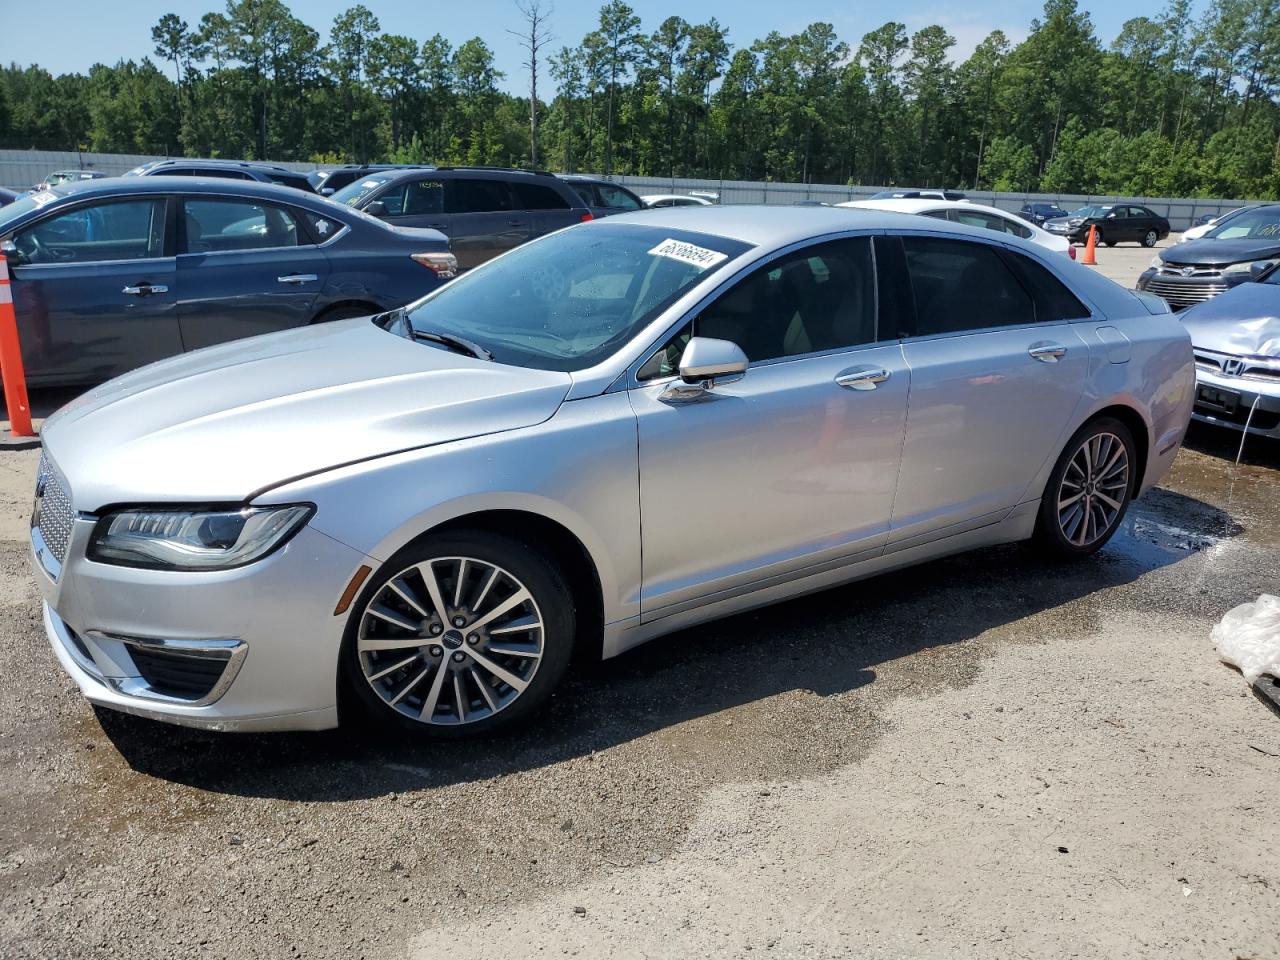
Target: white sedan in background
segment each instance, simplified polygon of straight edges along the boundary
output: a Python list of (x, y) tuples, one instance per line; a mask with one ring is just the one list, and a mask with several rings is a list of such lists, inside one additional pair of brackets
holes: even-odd
[(875, 209), (922, 215), (1015, 236), (1075, 259), (1075, 249), (1066, 237), (1052, 234), (1004, 210), (967, 201), (947, 201), (932, 199), (885, 198), (876, 200), (850, 201), (836, 205), (842, 207)]
[(639, 198), (646, 207), (660, 208), (667, 207), (713, 205), (709, 199), (690, 195), (643, 195)]

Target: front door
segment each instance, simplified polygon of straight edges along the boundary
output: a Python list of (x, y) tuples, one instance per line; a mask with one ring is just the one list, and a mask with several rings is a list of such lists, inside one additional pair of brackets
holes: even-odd
[(166, 256), (166, 201), (161, 198), (142, 198), (93, 203), (54, 213), (14, 235), (18, 255), (10, 261), (14, 301), (26, 373), (32, 382), (99, 382), (182, 351), (175, 306), (177, 286), (174, 256)]
[[(877, 555), (883, 547), (891, 514), (906, 412), (909, 377), (898, 342), (876, 343), (874, 271), (867, 237), (827, 242), (781, 256), (743, 278), (703, 309), (641, 369), (650, 379), (629, 391), (638, 422), (643, 562), (642, 616), (654, 619), (715, 594), (724, 598), (831, 564)], [(740, 381), (717, 384), (699, 400), (681, 403), (667, 396), (681, 347), (690, 335), (729, 340), (743, 348), (753, 364)]]
[(1046, 461), (1058, 455), (1072, 417), (1080, 403), (1089, 366), (1088, 348), (1069, 321), (1089, 313), (1044, 267), (1023, 256), (987, 243), (908, 235), (902, 239), (916, 310), (914, 334), (901, 344), (912, 378), (910, 406), (890, 542), (935, 538), (1001, 519), (1015, 506), (1039, 492), (1027, 489)]
[(178, 307), (183, 343), (188, 350), (236, 339), (302, 325), (309, 321), (330, 269), (326, 256), (313, 242), (303, 214), (291, 207), (247, 199), (193, 196), (184, 197), (180, 226), (180, 252), (176, 265), (181, 290)]

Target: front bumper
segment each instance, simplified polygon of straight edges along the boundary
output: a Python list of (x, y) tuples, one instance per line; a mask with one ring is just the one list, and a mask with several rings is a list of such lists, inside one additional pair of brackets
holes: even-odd
[(220, 730), (315, 730), (336, 726), (338, 656), (346, 617), (334, 616), (335, 605), (357, 568), (368, 560), (358, 552), (307, 526), (284, 547), (255, 564), (226, 571), (190, 573), (136, 569), (88, 561), (84, 551), (95, 521), (78, 517), (73, 523), (66, 554), (55, 579), (37, 555), (38, 537), (32, 537), (32, 569), (43, 598), (45, 632), (60, 663), (90, 701), (107, 708), (183, 725)]
[[(1248, 422), (1248, 434), (1280, 439), (1280, 383), (1270, 383), (1213, 373), (1197, 365), (1196, 399), (1192, 414), (1193, 419), (1243, 432)], [(1230, 403), (1209, 402), (1210, 398), (1218, 400), (1211, 391), (1224, 391), (1232, 395)]]

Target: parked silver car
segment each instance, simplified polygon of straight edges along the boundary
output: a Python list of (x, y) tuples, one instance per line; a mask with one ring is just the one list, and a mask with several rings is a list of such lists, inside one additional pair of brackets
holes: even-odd
[(610, 657), (658, 635), (752, 607), (963, 550), (1032, 538), (1057, 555), (1087, 556), (1112, 536), (1130, 501), (1166, 473), (1192, 412), (1194, 368), (1189, 336), (1162, 305), (1014, 237), (887, 212), (740, 206), (646, 211), (572, 227), (518, 248), (397, 312), (230, 343), (155, 364), (89, 391), (46, 422), (31, 547), (49, 637), (60, 662), (95, 704), (175, 722), (219, 729), (321, 729), (337, 723), (340, 686), (376, 716), (410, 730), (446, 736), (483, 731), (524, 717), (556, 687), (574, 651)]
[(1192, 418), (1239, 431), (1280, 439), (1280, 262), (1257, 274), (1254, 280), (1236, 285), (1221, 295), (1185, 310), (1180, 316), (1192, 339), (1197, 371), (1197, 394)]

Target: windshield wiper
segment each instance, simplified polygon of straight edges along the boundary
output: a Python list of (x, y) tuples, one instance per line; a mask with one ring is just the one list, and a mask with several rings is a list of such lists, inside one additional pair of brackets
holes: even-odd
[(480, 345), (470, 340), (452, 334), (436, 331), (424, 331), (414, 328), (404, 307), (400, 307), (374, 319), (381, 324), (385, 320), (385, 328), (389, 329), (393, 323), (400, 322), (407, 336), (419, 341), (426, 341), (439, 344), (455, 352), (466, 354), (487, 361), (493, 361), (492, 353)]
[(415, 329), (410, 325), (410, 335), (416, 340), (437, 343), (456, 352), (467, 354), (483, 360), (490, 361), (494, 359), (491, 352), (474, 342), (452, 334), (434, 331), (422, 331)]

